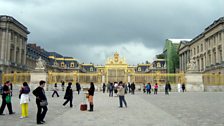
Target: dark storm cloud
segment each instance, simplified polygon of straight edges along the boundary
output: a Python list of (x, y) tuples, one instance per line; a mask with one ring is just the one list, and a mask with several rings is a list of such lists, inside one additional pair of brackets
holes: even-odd
[[(133, 51), (137, 53), (143, 50), (129, 50), (133, 47), (125, 46), (120, 47), (119, 45), (124, 44), (135, 46), (133, 43), (142, 43), (141, 47), (151, 50), (158, 50), (156, 52), (162, 51), (165, 39), (170, 38), (187, 38), (191, 39), (203, 31), (203, 29), (213, 22), (215, 20), (224, 15), (224, 9), (222, 6), (224, 3), (222, 0), (196, 0), (198, 1), (192, 0), (153, 0), (104, 0), (52, 0), (48, 1), (42, 0), (15, 0), (3, 0), (0, 4), (0, 8), (5, 14), (13, 16), (27, 26), (31, 32), (29, 36), (29, 41), (38, 43), (42, 47), (59, 52), (63, 54), (78, 57), (88, 61), (87, 56), (92, 60), (88, 55), (92, 57), (96, 56), (104, 58), (116, 51), (116, 48), (125, 55)], [(147, 54), (139, 53), (144, 57), (152, 57), (151, 54)], [(99, 45), (102, 52), (92, 49), (93, 48), (97, 48)]]

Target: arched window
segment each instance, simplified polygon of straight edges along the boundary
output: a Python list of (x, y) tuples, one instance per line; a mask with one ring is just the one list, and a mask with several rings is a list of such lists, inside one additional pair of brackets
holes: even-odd
[(93, 71), (93, 67), (90, 67), (90, 71), (92, 72)]
[(61, 67), (64, 67), (64, 62), (61, 62)]
[(138, 67), (138, 71), (141, 71), (141, 67)]
[(70, 67), (74, 67), (74, 63), (73, 61), (70, 65)]

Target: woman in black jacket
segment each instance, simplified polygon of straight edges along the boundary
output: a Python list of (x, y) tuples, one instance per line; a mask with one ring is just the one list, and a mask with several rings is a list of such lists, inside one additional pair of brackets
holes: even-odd
[(73, 99), (73, 91), (71, 87), (72, 83), (70, 82), (69, 82), (67, 87), (66, 90), (64, 98), (65, 99), (67, 100), (63, 103), (63, 107), (64, 106), (70, 101), (70, 107), (73, 107), (72, 101)]
[[(45, 123), (44, 119), (48, 109), (47, 106), (47, 99), (45, 94), (44, 87), (46, 82), (42, 80), (39, 82), (40, 86), (36, 88), (33, 92), (33, 93), (36, 97), (36, 102), (38, 111), (37, 112), (37, 124), (41, 124)], [(45, 104), (40, 104), (44, 102), (45, 102)], [(43, 112), (42, 110), (43, 108)]]
[(93, 110), (93, 105), (94, 107), (93, 102), (93, 98), (95, 90), (94, 84), (92, 81), (90, 84), (90, 87), (88, 91), (89, 95), (88, 101), (89, 101), (90, 110), (88, 111), (92, 112)]

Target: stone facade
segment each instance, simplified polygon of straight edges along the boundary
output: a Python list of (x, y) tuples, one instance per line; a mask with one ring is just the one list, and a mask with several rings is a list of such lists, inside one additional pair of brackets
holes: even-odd
[(180, 69), (185, 72), (187, 71), (186, 66), (186, 64), (189, 64), (191, 60), (195, 62), (195, 71), (205, 73), (219, 73), (224, 74), (224, 68), (223, 70), (224, 62), (224, 17), (222, 17), (215, 21), (209, 26), (200, 34), (188, 43), (182, 43), (182, 44), (179, 48)]
[(27, 35), (30, 33), (27, 28), (15, 19), (12, 17), (3, 15), (1, 16), (0, 17), (0, 69), (4, 72), (11, 72), (25, 70), (26, 68), (26, 53)]

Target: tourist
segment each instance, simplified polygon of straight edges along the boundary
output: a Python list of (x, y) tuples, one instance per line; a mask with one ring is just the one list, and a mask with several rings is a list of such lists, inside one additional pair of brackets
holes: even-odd
[(79, 83), (77, 81), (76, 85), (76, 89), (78, 93), (79, 95), (80, 93), (81, 87)]
[(146, 91), (146, 86), (143, 82), (143, 93), (147, 92)]
[(128, 83), (128, 88), (130, 94), (131, 92), (131, 86), (129, 82)]
[(135, 94), (135, 86), (134, 82), (132, 82), (131, 87), (131, 93), (134, 94)]
[(168, 95), (169, 95), (169, 91), (171, 91), (171, 86), (168, 80), (165, 85), (165, 94)]
[(7, 81), (2, 88), (2, 104), (0, 110), (0, 115), (5, 115), (3, 113), (6, 105), (7, 105), (9, 113), (10, 114), (14, 114), (16, 113), (12, 111), (11, 96), (11, 91), (9, 87), (10, 86), (10, 82), (8, 81)]
[(58, 91), (57, 87), (57, 83), (55, 83), (52, 96), (53, 98), (56, 93), (57, 97), (59, 97), (59, 95), (57, 91)]
[(154, 94), (157, 94), (158, 90), (158, 86), (157, 82), (154, 86)]
[(105, 93), (106, 85), (104, 82), (102, 87), (103, 89), (103, 93)]
[(61, 83), (62, 91), (64, 91), (65, 82), (62, 80)]
[(118, 95), (117, 96), (118, 89), (117, 91), (118, 83), (116, 82), (114, 82), (114, 92), (117, 97)]
[(183, 83), (181, 87), (182, 87), (182, 91), (185, 92), (185, 83)]
[(126, 108), (127, 106), (127, 104), (125, 98), (125, 92), (124, 83), (123, 85), (122, 81), (120, 81), (118, 87), (117, 86), (119, 99), (120, 106), (118, 107), (122, 108), (123, 106), (123, 101), (125, 105)]
[(110, 82), (108, 82), (107, 87), (107, 94), (109, 92)]
[(72, 102), (73, 98), (73, 91), (71, 86), (72, 84), (73, 83), (69, 82), (67, 87), (66, 90), (64, 98), (65, 99), (67, 100), (63, 103), (63, 107), (64, 106), (70, 101), (70, 105), (71, 109), (73, 106)]
[(90, 88), (88, 89), (89, 97), (88, 99), (90, 108), (89, 111), (92, 112), (93, 110), (94, 105), (93, 102), (93, 98), (95, 90), (94, 84), (92, 81), (90, 84)]
[(27, 83), (28, 82), (24, 82), (22, 87), (21, 87), (19, 96), (20, 100), (21, 108), (21, 118), (20, 116), (21, 119), (27, 117), (28, 117), (28, 104), (30, 100), (29, 97), (30, 89)]
[(147, 94), (151, 94), (151, 86), (150, 81), (146, 86), (146, 88)]
[(109, 97), (113, 97), (113, 91), (114, 87), (113, 83), (110, 83), (109, 88)]
[(38, 83), (40, 84), (33, 92), (33, 93), (36, 97), (37, 111), (37, 116), (36, 118), (37, 124), (44, 124), (45, 122), (45, 120), (44, 119), (46, 114), (48, 110), (47, 105), (48, 105), (47, 98), (45, 94), (44, 87), (46, 82), (42, 80)]

